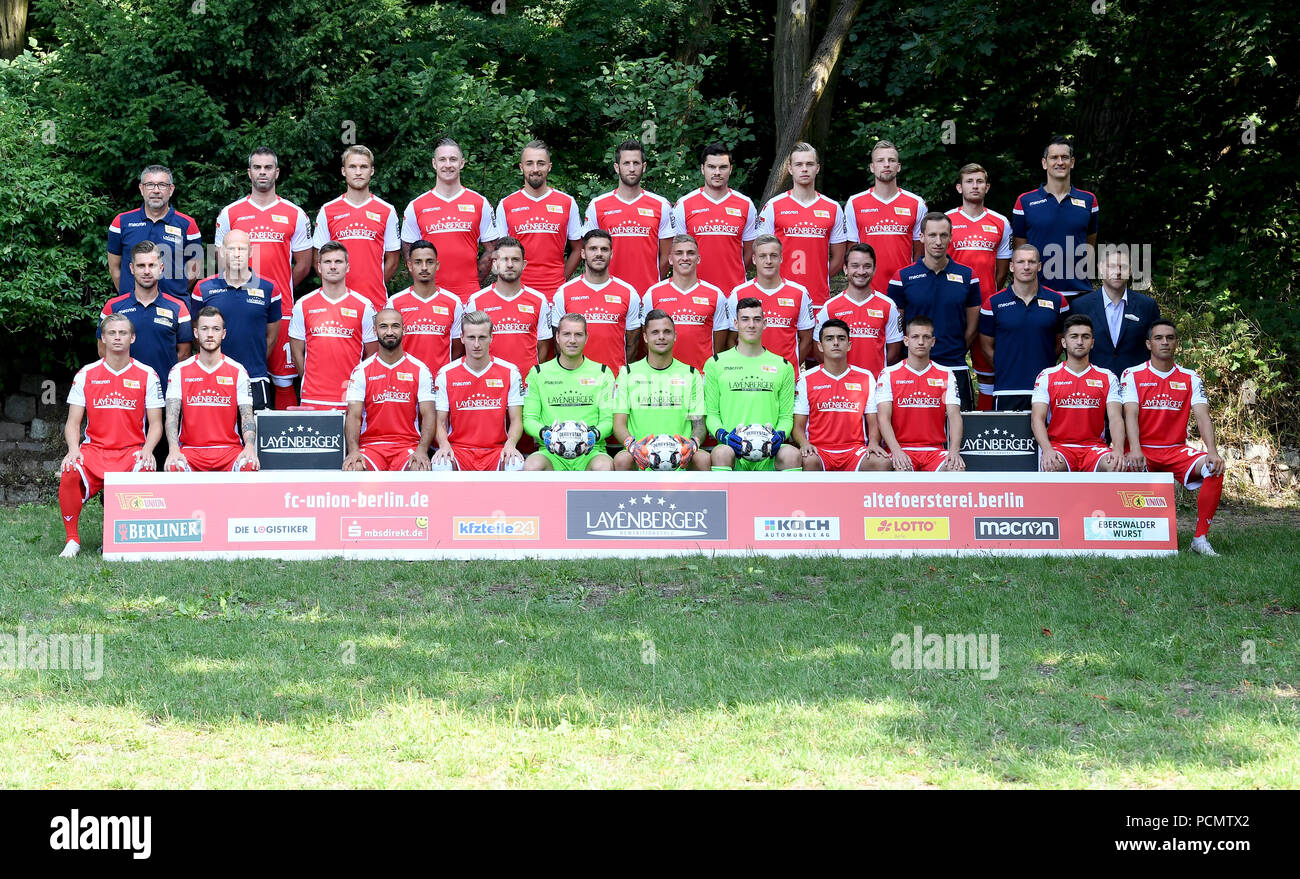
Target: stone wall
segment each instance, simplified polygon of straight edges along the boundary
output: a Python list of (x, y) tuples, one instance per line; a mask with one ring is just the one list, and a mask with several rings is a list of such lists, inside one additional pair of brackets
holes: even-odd
[(16, 381), (6, 381), (0, 397), (3, 407), (0, 411), (0, 502), (11, 504), (52, 501), (57, 493), (58, 467), (67, 450), (62, 436), (67, 413), (66, 398), (71, 382), (58, 382), (44, 375), (23, 374)]

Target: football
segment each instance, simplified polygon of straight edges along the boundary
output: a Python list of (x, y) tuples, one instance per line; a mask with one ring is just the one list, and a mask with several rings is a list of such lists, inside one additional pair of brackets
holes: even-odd
[(550, 441), (547, 448), (552, 454), (565, 459), (574, 459), (587, 453), (590, 449), (588, 442), (588, 427), (584, 423), (572, 421), (563, 421), (552, 424)]
[(652, 469), (658, 471), (670, 471), (679, 469), (689, 458), (689, 448), (672, 435), (658, 435), (651, 437), (646, 446), (646, 453)]
[(765, 460), (771, 456), (773, 433), (771, 426), (760, 424), (739, 425), (736, 430), (742, 441), (741, 456), (746, 460), (753, 462)]

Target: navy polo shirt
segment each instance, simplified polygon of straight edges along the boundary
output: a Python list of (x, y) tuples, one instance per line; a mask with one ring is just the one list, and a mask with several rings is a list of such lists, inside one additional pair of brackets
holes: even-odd
[(272, 282), (254, 275), (242, 286), (233, 286), (221, 274), (201, 280), (196, 286), (192, 296), (194, 317), (203, 306), (214, 306), (221, 312), (225, 322), (227, 334), (222, 347), (223, 353), (243, 366), (251, 379), (268, 377), (266, 341), (267, 324), (279, 324), (282, 318), (281, 299)]
[(1040, 286), (1034, 298), (1026, 305), (1009, 286), (991, 297), (988, 306), (980, 311), (980, 333), (994, 338), (994, 395), (1016, 395), (1032, 393), (1039, 372), (1057, 363), (1056, 340), (1069, 307), (1061, 293)]
[(980, 308), (981, 296), (978, 281), (971, 269), (950, 259), (940, 271), (932, 272), (922, 259), (899, 270), (889, 282), (888, 293), (899, 309), (905, 330), (908, 321), (915, 316), (925, 316), (933, 321), (936, 340), (930, 355), (933, 361), (945, 367), (965, 369), (967, 350), (966, 340), (967, 308)]
[(157, 371), (164, 395), (170, 370), (177, 364), (177, 345), (193, 342), (191, 319), (187, 301), (161, 292), (147, 305), (141, 304), (133, 293), (120, 295), (108, 300), (101, 312), (101, 319), (112, 314), (123, 314), (130, 320), (135, 330), (135, 338), (130, 350), (131, 357)]
[(1093, 289), (1091, 274), (1095, 274), (1086, 258), (1087, 236), (1098, 231), (1098, 202), (1093, 193), (1072, 187), (1066, 197), (1060, 200), (1041, 186), (1035, 190), (1022, 194), (1017, 198), (1012, 214), (1012, 236), (1024, 239), (1039, 250), (1041, 261), (1040, 282), (1070, 298)]
[(119, 293), (126, 294), (134, 291), (134, 279), (129, 270), (131, 248), (144, 241), (153, 241), (160, 246), (164, 263), (159, 285), (162, 292), (179, 298), (188, 296), (188, 283), (185, 277), (186, 250), (191, 258), (203, 259), (202, 236), (194, 219), (177, 211), (170, 204), (164, 217), (156, 221), (148, 218), (144, 207), (117, 215), (109, 226), (107, 237), (107, 253), (123, 257)]

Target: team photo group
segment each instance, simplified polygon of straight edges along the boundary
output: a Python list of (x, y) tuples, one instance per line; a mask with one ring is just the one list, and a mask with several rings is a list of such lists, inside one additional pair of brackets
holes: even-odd
[[(1133, 289), (1128, 248), (1098, 244), (1098, 198), (1073, 185), (1074, 145), (1057, 137), (1042, 150), (1043, 185), (1016, 198), (1009, 217), (985, 206), (992, 185), (983, 166), (967, 163), (933, 190), (954, 188), (962, 204), (944, 213), (900, 185), (901, 157), (892, 142), (876, 142), (869, 159), (871, 186), (841, 204), (817, 191), (819, 153), (801, 142), (787, 156), (791, 186), (761, 207), (729, 186), (734, 161), (727, 146), (712, 143), (700, 151), (701, 186), (672, 201), (641, 187), (647, 159), (641, 144), (626, 140), (613, 151), (616, 186), (580, 210), (575, 198), (550, 187), (551, 151), (539, 140), (524, 145), (518, 160), (524, 186), (495, 203), (460, 183), (466, 158), (454, 140), (439, 140), (432, 155), (436, 184), (399, 211), (370, 191), (375, 156), (363, 145), (342, 152), (343, 194), (319, 208), (315, 218), (277, 195), (278, 156), (264, 147), (249, 156), (250, 194), (222, 209), (215, 222), (216, 273), (210, 275), (200, 225), (172, 204), (175, 181), (166, 166), (148, 165), (140, 175), (141, 206), (113, 218), (106, 241), (114, 294), (103, 307), (97, 335), (100, 358), (78, 371), (69, 395), (59, 499), (66, 532), (65, 557), (80, 551), (79, 514), (110, 472), (258, 470), (257, 412), (288, 408), (345, 412), (343, 470), (962, 471), (963, 411), (1028, 412), (1042, 472), (1162, 471), (1199, 495), (1192, 552), (1215, 555), (1206, 537), (1223, 488), (1223, 471), (1201, 379), (1176, 363), (1179, 334), (1152, 297)], [(411, 276), (409, 288), (392, 294), (388, 286), (402, 265)], [(294, 297), (314, 271), (320, 287)], [(1186, 441), (1193, 416), (1202, 446)]]

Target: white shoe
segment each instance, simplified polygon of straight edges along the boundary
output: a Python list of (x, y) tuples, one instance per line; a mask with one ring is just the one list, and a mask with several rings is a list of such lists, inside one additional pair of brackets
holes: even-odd
[(76, 540), (69, 540), (60, 554), (59, 557), (64, 558), (71, 558), (77, 556), (81, 545)]
[(1219, 555), (1210, 544), (1204, 535), (1199, 537), (1194, 537), (1190, 546), (1190, 551), (1197, 554), (1212, 557), (1218, 557)]

